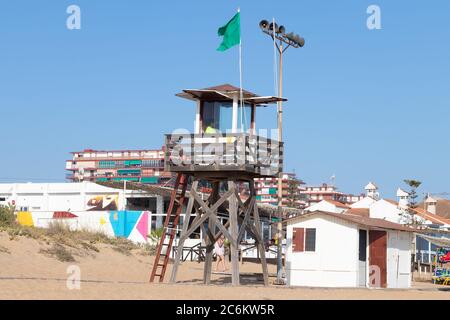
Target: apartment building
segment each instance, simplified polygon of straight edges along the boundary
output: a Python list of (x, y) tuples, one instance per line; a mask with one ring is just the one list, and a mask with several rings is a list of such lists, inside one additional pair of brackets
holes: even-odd
[[(260, 178), (255, 180), (255, 187), (257, 195), (256, 200), (261, 203), (274, 205), (278, 204), (278, 178)], [(292, 190), (289, 191), (290, 180), (297, 179), (295, 174), (291, 173), (284, 173), (282, 181), (282, 192), (283, 196), (282, 203), (284, 205), (288, 205), (288, 199), (289, 193), (292, 193)], [(304, 199), (302, 199), (302, 194), (304, 190), (303, 183), (300, 179), (297, 193), (298, 198), (296, 201), (299, 208), (305, 207), (306, 203)]]
[(66, 161), (66, 168), (70, 173), (66, 175), (66, 179), (73, 182), (89, 181), (93, 182), (116, 181), (129, 181), (150, 184), (160, 184), (170, 180), (171, 174), (164, 171), (164, 149), (154, 150), (120, 150), (102, 151), (88, 149), (78, 152), (72, 152), (72, 159)]
[(306, 195), (306, 201), (308, 207), (323, 200), (327, 200), (336, 201), (345, 204), (351, 204), (361, 200), (366, 196), (364, 194), (356, 195), (348, 194), (338, 191), (336, 186), (324, 183), (319, 186), (305, 186), (302, 193)]
[[(338, 191), (336, 186), (330, 185), (325, 183), (319, 186), (305, 186), (302, 181), (298, 186), (298, 196), (297, 203), (299, 208), (305, 208), (325, 200), (333, 201), (344, 204), (349, 205), (362, 200), (365, 196), (364, 194), (356, 195), (348, 194)], [(263, 178), (255, 180), (255, 188), (257, 192), (257, 202), (262, 203), (276, 205), (278, 204), (277, 195), (278, 191), (277, 178)], [(288, 191), (289, 185), (289, 181), (296, 178), (295, 174), (289, 173), (284, 173), (282, 185), (283, 199), (282, 201), (283, 205), (288, 205), (288, 194), (293, 192), (292, 190)]]

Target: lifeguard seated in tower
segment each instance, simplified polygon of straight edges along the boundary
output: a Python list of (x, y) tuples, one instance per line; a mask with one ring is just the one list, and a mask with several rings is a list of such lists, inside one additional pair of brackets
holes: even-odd
[(212, 123), (210, 124), (206, 127), (205, 132), (207, 134), (213, 134), (217, 133), (217, 130), (213, 127)]

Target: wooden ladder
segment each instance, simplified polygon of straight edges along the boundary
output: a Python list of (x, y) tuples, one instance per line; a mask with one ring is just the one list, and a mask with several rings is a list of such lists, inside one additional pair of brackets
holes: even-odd
[(176, 179), (174, 188), (172, 192), (169, 206), (165, 220), (163, 230), (158, 246), (150, 278), (150, 282), (154, 282), (155, 277), (159, 277), (159, 282), (163, 282), (165, 273), (169, 262), (171, 249), (172, 249), (173, 241), (176, 235), (176, 230), (185, 199), (185, 195), (188, 182), (188, 176), (178, 172)]

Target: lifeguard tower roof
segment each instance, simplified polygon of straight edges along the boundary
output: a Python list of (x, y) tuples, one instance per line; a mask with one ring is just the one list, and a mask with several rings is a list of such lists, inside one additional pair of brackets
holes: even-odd
[[(201, 89), (184, 89), (183, 92), (176, 94), (176, 96), (187, 99), (195, 101), (199, 100), (204, 101), (233, 101), (234, 96), (240, 95), (240, 88), (229, 84), (225, 84), (217, 86)], [(269, 96), (259, 96), (253, 93), (246, 90), (242, 90), (243, 98), (244, 102), (255, 105), (262, 106), (280, 101), (287, 101), (287, 99), (281, 97)]]

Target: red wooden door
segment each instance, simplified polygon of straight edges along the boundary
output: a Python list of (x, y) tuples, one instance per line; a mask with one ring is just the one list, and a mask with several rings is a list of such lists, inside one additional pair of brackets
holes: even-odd
[(380, 231), (370, 230), (369, 233), (369, 285), (372, 287), (379, 287), (386, 288), (387, 284), (387, 235), (386, 231)]
[(303, 252), (304, 250), (304, 245), (305, 229), (303, 228), (293, 228), (293, 232), (292, 249), (293, 252)]

